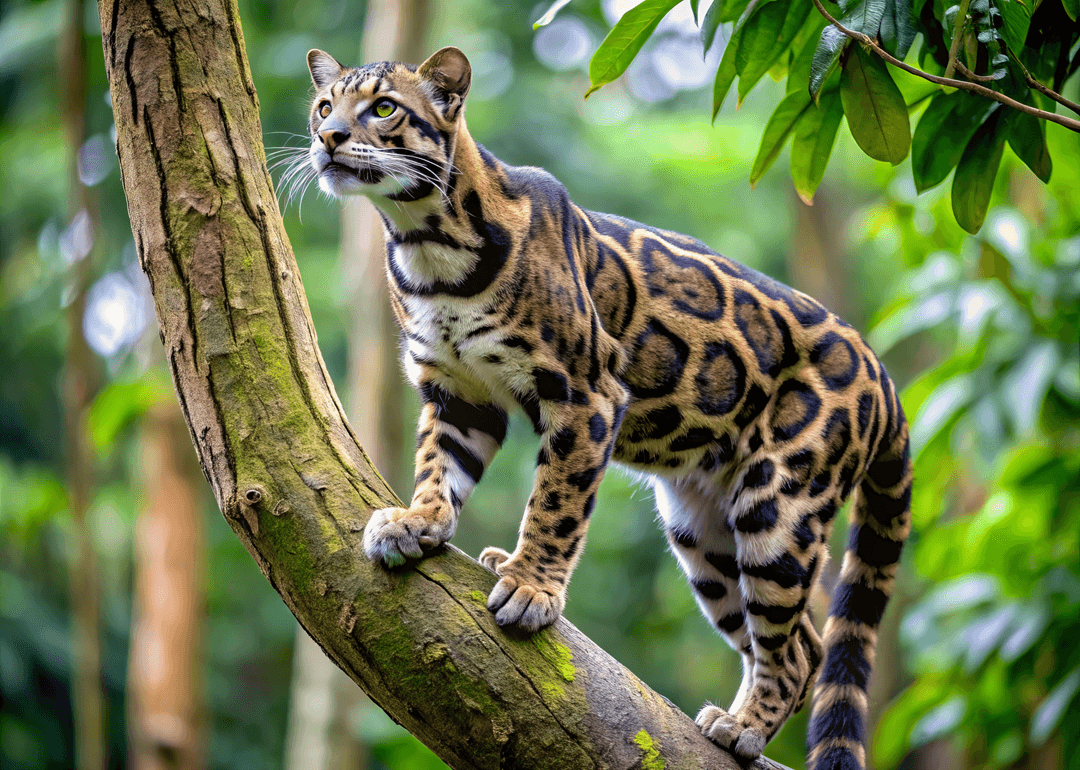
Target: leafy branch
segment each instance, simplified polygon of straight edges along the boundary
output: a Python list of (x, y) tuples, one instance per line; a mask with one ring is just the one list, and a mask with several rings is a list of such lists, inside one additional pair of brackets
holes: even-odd
[[(969, 91), (1004, 104), (1017, 110), (1060, 125), (1080, 134), (1080, 121), (1030, 106), (976, 82), (984, 77), (973, 74), (957, 57), (958, 42), (962, 35), (963, 20), (959, 16), (967, 8), (967, 2), (963, 3), (957, 15), (957, 30), (950, 52), (950, 62), (946, 74), (954, 68), (970, 80), (961, 80), (944, 76), (936, 76), (913, 67), (898, 59), (880, 46), (874, 39), (863, 33), (849, 29), (843, 25), (828, 12), (819, 0), (813, 0), (815, 6), (827, 21), (846, 36), (858, 42), (889, 63), (911, 74), (936, 84)], [(1044, 86), (1033, 78), (1025, 67), (1024, 72), (1030, 84), (1053, 99), (1075, 111), (1080, 112), (1080, 107)]]
[[(1044, 184), (1050, 180), (1052, 164), (1044, 126), (1050, 122), (1080, 134), (1080, 120), (1053, 112), (1055, 102), (1080, 115), (1080, 106), (1061, 95), (1062, 87), (1080, 68), (1080, 50), (1069, 58), (1080, 39), (1080, 0), (965, 0), (949, 8), (930, 0), (836, 0), (837, 14), (825, 0), (813, 0), (819, 13), (812, 13), (810, 3), (773, 0), (714, 0), (700, 19), (702, 45), (706, 53), (713, 46), (719, 24), (732, 22), (732, 30), (717, 69), (713, 89), (713, 119), (736, 82), (738, 105), (767, 72), (776, 80), (786, 77), (786, 92), (765, 127), (749, 180), (756, 184), (791, 139), (791, 174), (798, 195), (809, 205), (822, 179), (843, 117), (855, 141), (867, 156), (897, 165), (910, 154), (915, 184), (920, 193), (941, 183), (953, 172), (952, 205), (955, 219), (966, 231), (977, 233), (985, 219), (1006, 143)], [(619, 19), (590, 61), (588, 95), (620, 77), (677, 2), (673, 0), (644, 0)], [(906, 93), (898, 87), (886, 63), (938, 87), (935, 91)], [(917, 67), (903, 61), (921, 32)], [(567, 2), (558, 0), (541, 19), (548, 24)], [(923, 111), (914, 130), (909, 115), (918, 109)], [(697, 19), (699, 3), (690, 2)]]

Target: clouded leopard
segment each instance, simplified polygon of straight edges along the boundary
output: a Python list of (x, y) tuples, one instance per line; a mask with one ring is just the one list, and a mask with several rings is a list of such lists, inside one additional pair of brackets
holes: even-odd
[[(858, 333), (814, 300), (713, 251), (694, 238), (576, 207), (558, 181), (541, 169), (505, 165), (472, 139), (463, 118), (471, 71), (464, 53), (450, 46), (418, 66), (383, 62), (347, 69), (323, 51), (311, 50), (307, 59), (316, 90), (309, 121), (310, 163), (324, 192), (337, 196), (362, 193), (372, 200), (384, 220), (391, 303), (402, 328), (404, 370), (423, 400), (411, 506), (375, 511), (363, 535), (366, 555), (394, 567), (450, 539), (465, 500), (504, 439), (509, 411), (522, 408), (542, 439), (533, 486), (514, 553), (488, 547), (479, 558), (500, 577), (487, 602), (498, 624), (534, 631), (554, 622), (564, 607), (567, 584), (581, 551), (600, 482), (610, 461), (618, 462), (649, 479), (669, 542), (706, 617), (744, 658), (743, 684), (729, 710), (706, 704), (696, 718), (705, 735), (744, 759), (756, 757), (788, 717), (802, 706), (817, 677), (809, 739), (809, 765), (817, 770), (864, 767), (868, 680), (876, 635), (909, 525), (911, 477), (906, 420), (886, 371)], [(807, 599), (827, 557), (825, 546), (836, 510), (854, 492), (851, 533), (822, 642), (808, 614)]]

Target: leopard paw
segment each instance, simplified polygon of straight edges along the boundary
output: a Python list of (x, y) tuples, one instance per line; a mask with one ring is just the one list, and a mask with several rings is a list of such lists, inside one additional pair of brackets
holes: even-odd
[(767, 738), (761, 731), (746, 724), (739, 718), (716, 706), (708, 704), (699, 711), (695, 721), (705, 736), (730, 752), (743, 762), (749, 762), (760, 756), (767, 742)]
[(513, 627), (532, 633), (550, 625), (556, 621), (565, 606), (564, 590), (562, 586), (538, 584), (530, 580), (518, 570), (512, 558), (501, 558), (506, 554), (500, 549), (486, 549), (481, 558), (485, 565), (494, 569), (501, 578), (489, 595), (487, 608), (494, 613), (497, 624), (504, 627)]
[(424, 551), (437, 547), (450, 539), (454, 530), (454, 522), (451, 517), (439, 516), (439, 507), (433, 508), (389, 508), (376, 510), (365, 527), (363, 542), (365, 554), (372, 560), (382, 561), (387, 567), (396, 567), (404, 564), (407, 558), (422, 558)]
[(511, 554), (503, 549), (496, 547), (487, 547), (480, 553), (479, 560), (481, 564), (494, 573), (499, 574), (499, 567), (510, 558)]

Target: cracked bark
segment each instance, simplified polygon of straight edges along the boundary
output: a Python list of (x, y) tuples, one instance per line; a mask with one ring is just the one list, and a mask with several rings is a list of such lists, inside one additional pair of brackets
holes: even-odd
[[(455, 768), (700, 768), (736, 770), (735, 760), (701, 736), (691, 720), (565, 621), (531, 638), (511, 637), (496, 626), (484, 603), (495, 577), (452, 546), (404, 571), (388, 572), (362, 557), (362, 528), (372, 508), (399, 504), (356, 440), (325, 370), (292, 253), (281, 222), (265, 163), (258, 112), (235, 2), (215, 0), (197, 7), (148, 0), (98, 0), (123, 180), (140, 259), (153, 287), (161, 337), (190, 434), (222, 512), (275, 589), (320, 647), (390, 715)], [(758, 770), (780, 766), (759, 759)]]

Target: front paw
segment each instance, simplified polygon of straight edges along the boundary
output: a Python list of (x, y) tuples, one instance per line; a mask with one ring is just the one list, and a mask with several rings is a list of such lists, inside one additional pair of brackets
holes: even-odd
[(749, 762), (760, 756), (767, 742), (765, 735), (759, 730), (746, 725), (739, 718), (716, 706), (708, 704), (699, 711), (695, 721), (705, 736), (733, 754), (742, 762)]
[(363, 543), (365, 554), (372, 560), (382, 561), (387, 567), (396, 567), (404, 564), (407, 558), (421, 558), (426, 550), (434, 548), (448, 541), (453, 534), (454, 523), (452, 518), (438, 515), (441, 510), (437, 507), (389, 508), (376, 510), (365, 527)]
[(561, 585), (542, 583), (533, 578), (528, 579), (504, 550), (489, 547), (480, 557), (484, 564), (502, 577), (489, 595), (487, 606), (495, 615), (496, 624), (504, 627), (512, 626), (532, 634), (555, 622), (565, 606), (564, 589)]

